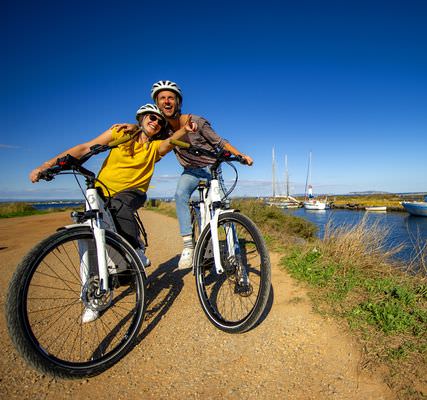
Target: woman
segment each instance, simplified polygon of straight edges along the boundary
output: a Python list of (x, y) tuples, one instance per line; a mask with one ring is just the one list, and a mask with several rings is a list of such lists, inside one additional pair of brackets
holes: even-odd
[[(166, 121), (158, 107), (152, 104), (146, 104), (137, 110), (136, 117), (140, 130), (128, 141), (111, 150), (104, 162), (97, 178), (101, 183), (97, 184), (103, 191), (106, 196), (112, 196), (111, 202), (116, 211), (116, 219), (119, 233), (131, 243), (140, 255), (145, 266), (149, 266), (149, 260), (144, 256), (142, 244), (139, 238), (139, 231), (134, 216), (134, 212), (143, 205), (147, 197), (146, 193), (154, 171), (154, 165), (166, 154), (173, 149), (170, 139), (179, 139), (188, 133), (194, 132), (196, 128), (189, 115), (185, 125), (166, 140), (155, 140), (161, 136), (161, 132), (165, 125)], [(41, 165), (30, 173), (30, 179), (33, 183), (38, 181), (40, 172), (56, 164), (57, 159), (69, 154), (76, 158), (80, 158), (90, 150), (91, 146), (98, 144), (107, 144), (122, 137), (126, 133), (118, 131), (117, 126), (113, 126), (102, 134), (88, 142), (78, 145), (67, 150)]]

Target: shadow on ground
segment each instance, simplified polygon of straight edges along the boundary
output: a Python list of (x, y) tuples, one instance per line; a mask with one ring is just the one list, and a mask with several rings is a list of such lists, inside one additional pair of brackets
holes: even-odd
[(169, 310), (181, 291), (184, 285), (183, 278), (188, 271), (182, 271), (176, 269), (179, 260), (179, 256), (175, 256), (166, 262), (162, 264), (148, 276), (147, 283), (147, 290), (146, 294), (147, 298), (145, 316), (143, 324), (143, 330), (138, 337), (135, 344), (139, 343), (155, 328), (158, 323)]

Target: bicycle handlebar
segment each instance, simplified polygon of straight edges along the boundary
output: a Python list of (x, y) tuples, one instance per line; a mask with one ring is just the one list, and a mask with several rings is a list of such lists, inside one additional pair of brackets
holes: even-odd
[(210, 151), (203, 148), (198, 147), (194, 146), (189, 143), (173, 139), (169, 141), (173, 145), (183, 148), (187, 149), (189, 153), (197, 156), (204, 155), (215, 159), (221, 162), (224, 161), (236, 161), (242, 164), (247, 164), (246, 160), (242, 156), (238, 155), (232, 155), (229, 151), (222, 149), (215, 151)]
[(64, 157), (58, 158), (55, 165), (40, 172), (39, 175), (39, 179), (49, 181), (55, 178), (53, 177), (61, 172), (69, 170), (74, 170), (87, 177), (95, 177), (94, 173), (81, 166), (89, 159), (95, 155), (112, 149), (123, 143), (127, 142), (140, 132), (142, 128), (138, 128), (136, 131), (124, 135), (120, 138), (112, 141), (105, 145), (97, 144), (91, 147), (89, 152), (85, 154), (79, 159), (76, 158), (68, 154)]
[(73, 170), (78, 172), (82, 174), (83, 176), (93, 178), (95, 174), (82, 166), (85, 162), (95, 155), (109, 150), (130, 139), (131, 135), (125, 135), (125, 136), (117, 140), (110, 142), (105, 145), (101, 145), (97, 144), (91, 147), (89, 152), (85, 154), (79, 159), (76, 158), (68, 154), (65, 156), (57, 159), (55, 165), (40, 172), (38, 176), (39, 180), (51, 181), (57, 175), (64, 171), (69, 171)]

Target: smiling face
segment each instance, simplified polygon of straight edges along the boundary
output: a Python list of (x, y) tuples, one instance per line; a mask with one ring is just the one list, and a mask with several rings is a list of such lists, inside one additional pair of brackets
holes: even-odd
[(146, 134), (150, 137), (160, 132), (161, 129), (164, 125), (164, 121), (157, 115), (153, 113), (154, 114), (145, 114), (143, 117), (142, 122), (142, 126)]
[(177, 96), (174, 92), (165, 90), (160, 92), (159, 92), (156, 99), (156, 102), (158, 106), (166, 118), (172, 118), (176, 112), (178, 107), (178, 101)]

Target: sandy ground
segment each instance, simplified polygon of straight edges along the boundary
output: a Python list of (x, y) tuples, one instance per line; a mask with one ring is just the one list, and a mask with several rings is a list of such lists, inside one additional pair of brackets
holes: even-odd
[(106, 397), (117, 399), (305, 399), (391, 399), (396, 398), (379, 375), (365, 373), (359, 369), (361, 351), (354, 339), (334, 322), (314, 313), (305, 291), (278, 267), (279, 256), (271, 253), (273, 293), (266, 318), (254, 329), (244, 334), (230, 335), (215, 328), (206, 318), (199, 304), (192, 273), (177, 271), (177, 262), (181, 247), (176, 220), (147, 211), (142, 211), (143, 221), (149, 235), (148, 255), (154, 264), (147, 270), (151, 282), (146, 319), (139, 334), (138, 343), (126, 357), (106, 372), (93, 378), (73, 381), (55, 380), (48, 376), (41, 375), (27, 366), (13, 348), (6, 329), (4, 307), (8, 283), (17, 264), (28, 250), (58, 227), (69, 223), (68, 213), (62, 213), (0, 220), (0, 260), (1, 265), (0, 284), (1, 302), (0, 337), (3, 354), (0, 360), (0, 399), (102, 399)]

